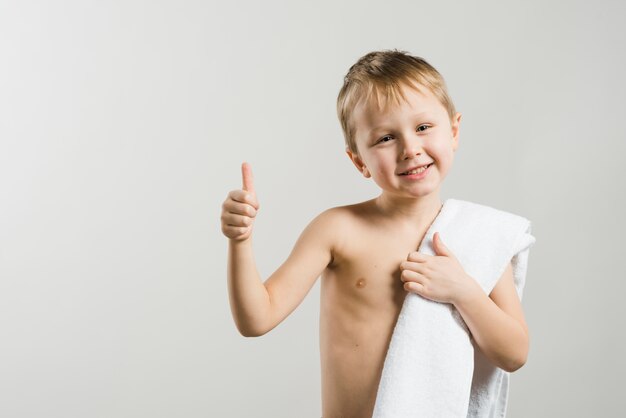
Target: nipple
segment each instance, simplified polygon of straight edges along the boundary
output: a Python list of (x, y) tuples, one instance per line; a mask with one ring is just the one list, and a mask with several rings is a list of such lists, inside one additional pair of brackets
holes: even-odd
[(356, 287), (359, 288), (364, 288), (366, 285), (366, 280), (363, 278), (359, 278), (356, 283)]

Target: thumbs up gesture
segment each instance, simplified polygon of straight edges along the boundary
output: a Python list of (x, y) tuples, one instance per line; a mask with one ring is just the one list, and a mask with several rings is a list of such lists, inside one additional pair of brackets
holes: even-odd
[(246, 161), (241, 165), (243, 188), (230, 191), (226, 199), (222, 205), (222, 210), (221, 219), (222, 231), (227, 238), (237, 241), (243, 241), (249, 239), (251, 235), (253, 223), (260, 206), (258, 202), (254, 188), (251, 167)]

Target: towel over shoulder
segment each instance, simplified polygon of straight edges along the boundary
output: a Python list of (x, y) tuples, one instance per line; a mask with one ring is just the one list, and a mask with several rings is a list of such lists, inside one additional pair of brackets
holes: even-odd
[[(454, 305), (430, 300), (408, 292), (395, 326), (387, 353), (377, 395), (373, 418), (451, 417), (504, 417), (507, 405), (509, 373), (495, 366), (485, 357), (472, 339), (468, 328)], [(418, 252), (435, 256), (432, 241), (435, 232), (440, 232), (448, 247), (455, 255), (467, 273), (478, 282), (486, 294), (490, 294), (507, 266), (511, 261), (516, 290), (521, 301), (525, 282), (529, 250), (536, 240), (531, 234), (531, 222), (526, 218), (484, 205), (457, 199), (446, 199), (438, 216), (425, 234)]]

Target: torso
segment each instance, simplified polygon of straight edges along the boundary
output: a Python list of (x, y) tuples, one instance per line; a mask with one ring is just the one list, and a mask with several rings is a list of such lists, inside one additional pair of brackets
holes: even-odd
[(388, 346), (398, 316), (407, 293), (400, 278), (400, 263), (406, 259), (409, 252), (416, 251), (436, 214), (423, 225), (416, 225), (410, 228), (395, 226), (377, 216), (369, 201), (356, 205), (341, 207), (344, 228), (341, 233), (332, 263), (324, 270), (321, 281), (320, 330), (320, 347), (322, 382), (322, 418), (370, 418), (373, 412), (378, 387)]

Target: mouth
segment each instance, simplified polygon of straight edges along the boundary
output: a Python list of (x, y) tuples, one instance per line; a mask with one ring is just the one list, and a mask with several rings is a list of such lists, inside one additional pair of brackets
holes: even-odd
[(400, 174), (400, 175), (419, 174), (423, 172), (427, 169), (432, 165), (434, 164), (434, 162), (420, 167), (419, 168), (415, 168), (413, 169)]

